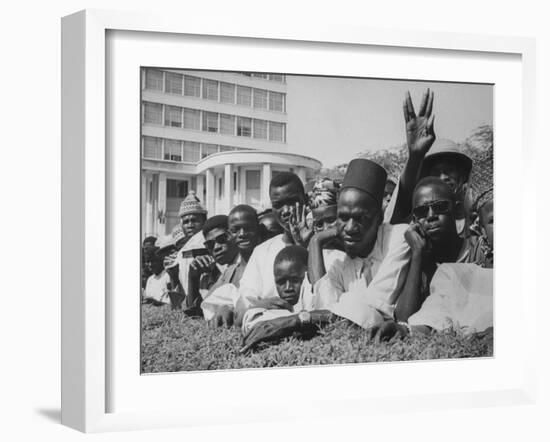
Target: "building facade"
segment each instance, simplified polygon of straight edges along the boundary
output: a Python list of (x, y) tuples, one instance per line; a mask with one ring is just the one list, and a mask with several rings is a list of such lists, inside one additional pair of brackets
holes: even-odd
[(279, 74), (191, 71), (149, 68), (143, 68), (141, 72), (141, 166), (142, 236), (168, 234), (179, 221), (178, 213), (180, 202), (193, 190), (206, 207), (210, 216), (227, 212), (236, 204), (248, 204), (260, 210), (270, 207), (268, 188), (272, 176), (282, 171), (294, 171), (305, 183), (322, 164), (316, 159), (293, 153), (296, 149), (287, 140), (288, 116), (286, 110), (287, 97), (285, 76)]

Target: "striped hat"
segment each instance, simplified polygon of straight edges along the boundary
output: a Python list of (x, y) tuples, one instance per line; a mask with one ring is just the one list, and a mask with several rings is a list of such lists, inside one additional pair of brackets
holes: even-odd
[(206, 215), (207, 211), (201, 204), (199, 199), (196, 195), (194, 191), (190, 191), (186, 198), (181, 203), (178, 215), (181, 217), (192, 214), (202, 214)]
[(340, 182), (327, 178), (322, 178), (314, 182), (313, 189), (309, 193), (310, 207), (314, 209), (336, 205), (337, 203), (338, 193), (340, 186)]
[(472, 204), (473, 210), (477, 212), (489, 201), (493, 200), (493, 149), (492, 145), (488, 149), (474, 158), (472, 172), (469, 185), (471, 194)]

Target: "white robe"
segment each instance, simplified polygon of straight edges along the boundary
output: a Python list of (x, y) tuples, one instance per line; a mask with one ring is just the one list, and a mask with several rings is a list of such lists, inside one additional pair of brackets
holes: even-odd
[(483, 268), (475, 264), (446, 263), (440, 265), (436, 271), (430, 284), (430, 294), (426, 299), (419, 311), (410, 317), (408, 321), (409, 325), (425, 325), (437, 330), (453, 329), (459, 330), (465, 334), (483, 331), (488, 328), (493, 326), (493, 273), (492, 269)]

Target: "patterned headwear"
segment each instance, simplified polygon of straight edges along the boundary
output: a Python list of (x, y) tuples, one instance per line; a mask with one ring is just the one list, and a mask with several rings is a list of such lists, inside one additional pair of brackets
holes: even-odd
[(186, 198), (181, 203), (178, 215), (181, 217), (191, 214), (202, 214), (206, 215), (207, 211), (201, 204), (199, 199), (196, 195), (194, 191), (190, 191)]
[(338, 193), (340, 186), (340, 182), (327, 178), (323, 178), (315, 181), (313, 188), (309, 193), (310, 207), (314, 209), (336, 205), (337, 203)]
[(493, 147), (491, 147), (475, 158), (474, 161), (470, 183), (470, 189), (472, 201), (472, 209), (477, 212), (488, 202), (493, 200)]

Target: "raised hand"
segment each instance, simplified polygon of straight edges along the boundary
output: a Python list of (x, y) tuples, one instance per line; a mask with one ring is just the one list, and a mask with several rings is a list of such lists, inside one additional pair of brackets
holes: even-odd
[(296, 245), (300, 245), (307, 248), (309, 241), (313, 234), (313, 230), (312, 226), (308, 226), (306, 220), (307, 214), (307, 210), (305, 204), (300, 207), (300, 203), (296, 203), (289, 220), (289, 226), (291, 235), (293, 240)]
[(410, 156), (415, 156), (424, 157), (429, 150), (435, 140), (434, 123), (433, 104), (434, 96), (433, 91), (427, 89), (422, 98), (418, 114), (418, 116), (415, 111), (409, 91), (407, 93), (403, 105), (403, 109), (406, 126), (406, 138)]

